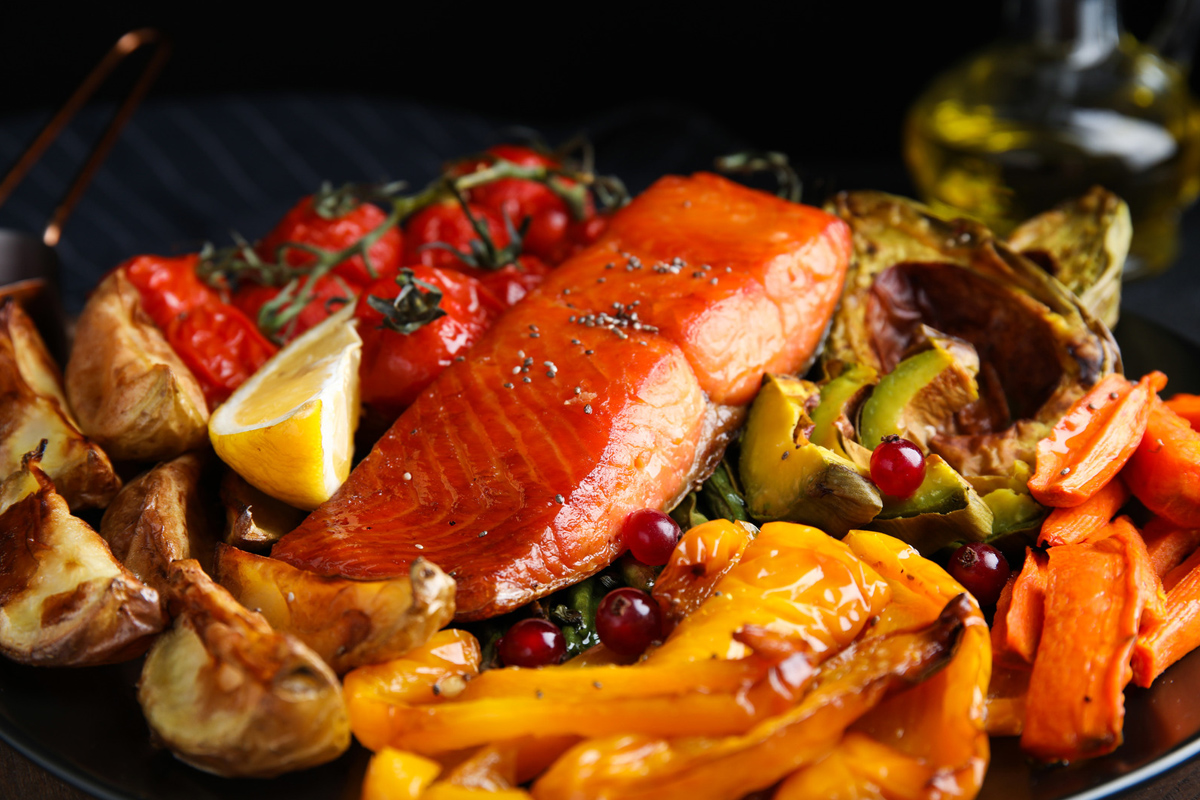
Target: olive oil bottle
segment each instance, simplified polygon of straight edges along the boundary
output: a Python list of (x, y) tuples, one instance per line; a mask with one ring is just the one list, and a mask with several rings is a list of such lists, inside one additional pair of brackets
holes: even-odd
[[(1003, 235), (1020, 222), (1100, 183), (1130, 203), (1134, 234), (1125, 277), (1157, 273), (1170, 265), (1177, 252), (1179, 215), (1200, 191), (1200, 109), (1189, 93), (1184, 69), (1194, 38), (1197, 0), (1179, 0), (1159, 39), (1162, 51), (1121, 32), (1115, 0), (1018, 0), (1008, 7), (1009, 36), (937, 78), (912, 106), (905, 126), (905, 158), (918, 191), (934, 208), (978, 218)], [(1170, 49), (1176, 60), (1163, 55)]]

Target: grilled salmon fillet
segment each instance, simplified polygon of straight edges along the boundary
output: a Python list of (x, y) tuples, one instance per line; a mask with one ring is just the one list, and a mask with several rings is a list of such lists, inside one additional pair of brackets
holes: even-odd
[(414, 558), (425, 556), (458, 580), (458, 618), (466, 621), (500, 614), (588, 576), (612, 562), (624, 548), (619, 533), (626, 514), (641, 507), (669, 508), (712, 470), (766, 372), (792, 372), (810, 363), (840, 294), (850, 252), (850, 231), (839, 219), (814, 208), (794, 204), (709, 174), (663, 178), (621, 211), (599, 241), (555, 270), (540, 288), (510, 310), (459, 362), (452, 365), (406, 410), (336, 494), (275, 546), (273, 557), (327, 575), (372, 579), (403, 575)]

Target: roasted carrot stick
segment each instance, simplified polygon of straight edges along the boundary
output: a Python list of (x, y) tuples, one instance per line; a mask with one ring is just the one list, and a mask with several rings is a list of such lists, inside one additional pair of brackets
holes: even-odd
[(1075, 403), (1070, 410), (1055, 426), (1050, 436), (1038, 443), (1036, 473), (1029, 483), (1030, 491), (1040, 503), (1057, 507), (1078, 506), (1095, 494), (1117, 474), (1137, 449), (1146, 428), (1150, 405), (1157, 390), (1165, 387), (1166, 377), (1160, 372), (1152, 372), (1135, 385), (1118, 375), (1109, 375)]
[(1020, 659), (1013, 660), (1007, 644), (1008, 640), (1007, 615), (1011, 607), (1013, 589), (1017, 576), (1012, 574), (1003, 588), (997, 601), (992, 625), (990, 629), (990, 635), (992, 646), (993, 664), (1020, 666)]
[(1123, 690), (1130, 677), (1129, 660), (1146, 602), (1144, 577), (1138, 573), (1149, 566), (1129, 551), (1135, 547), (1126, 534), (1120, 531), (1097, 541), (1050, 548), (1044, 624), (1030, 682), (1021, 746), (1024, 751), (1044, 761), (1072, 760), (1109, 753), (1121, 743), (1124, 713)]
[(1011, 605), (1006, 616), (1007, 650), (1016, 654), (1028, 664), (1033, 664), (1043, 629), (1047, 578), (1047, 555), (1028, 547), (1024, 565), (1013, 586)]
[(1078, 506), (1054, 509), (1043, 523), (1038, 540), (1038, 545), (1057, 545), (1082, 542), (1106, 528), (1119, 509), (1130, 499), (1130, 492), (1119, 476), (1112, 479), (1091, 497)]
[(1164, 588), (1170, 590), (1165, 584), (1166, 575), (1186, 560), (1200, 545), (1200, 528), (1190, 528), (1179, 526), (1161, 517), (1154, 516), (1144, 527), (1142, 533), (1154, 571), (1164, 582)]
[(1200, 395), (1188, 394), (1175, 394), (1165, 402), (1173, 411), (1188, 422), (1195, 429), (1200, 430)]
[(1157, 400), (1151, 408), (1145, 434), (1122, 475), (1134, 495), (1154, 513), (1184, 527), (1200, 527), (1200, 434), (1163, 402)]
[(1166, 593), (1165, 612), (1161, 620), (1142, 632), (1135, 645), (1132, 658), (1133, 680), (1138, 686), (1147, 687), (1166, 669), (1200, 644), (1200, 551), (1196, 551), (1178, 569), (1183, 572), (1181, 580)]

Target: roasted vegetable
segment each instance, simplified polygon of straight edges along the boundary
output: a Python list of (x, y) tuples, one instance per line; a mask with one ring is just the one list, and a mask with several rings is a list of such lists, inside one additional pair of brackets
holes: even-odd
[(71, 515), (65, 500), (55, 492), (52, 482), (39, 467), (39, 451), (25, 456), (22, 469), (8, 477), (0, 491), (0, 599), (0, 653), (22, 663), (52, 666), (81, 666), (116, 662), (140, 655), (166, 623), (157, 593), (139, 580), (113, 557), (103, 539), (83, 521)]
[[(968, 601), (963, 611), (964, 630), (956, 653), (946, 668), (919, 685), (891, 697), (860, 720), (835, 751), (853, 771), (881, 789), (886, 797), (928, 798), (933, 785), (946, 796), (972, 798), (978, 791), (988, 764), (989, 744), (984, 725), (984, 698), (991, 678), (991, 656), (988, 627), (976, 604)], [(875, 533), (854, 531), (844, 541), (854, 553), (886, 580), (892, 591), (892, 600), (865, 636), (872, 637), (932, 623), (946, 604), (958, 601), (963, 588), (935, 563), (919, 558), (899, 540)], [(789, 784), (810, 772), (823, 772), (823, 762), (789, 780)], [(825, 793), (812, 793), (808, 797), (823, 797)]]
[(1121, 279), (1132, 236), (1132, 227), (1128, 205), (1114, 194), (1098, 186), (1082, 197), (1062, 204), (1023, 223), (1008, 238), (1009, 246), (1042, 267), (1078, 297), (1082, 305), (1111, 328), (1116, 325), (1119, 313)]
[(220, 497), (225, 513), (224, 541), (228, 544), (241, 549), (257, 552), (264, 551), (285, 534), (295, 528), (304, 517), (304, 512), (270, 496), (252, 486), (232, 469), (227, 469), (220, 482)]
[(928, 556), (954, 541), (984, 541), (993, 534), (993, 514), (971, 485), (939, 456), (931, 455), (926, 458), (926, 471), (924, 481), (914, 494), (904, 500), (885, 497), (882, 512), (867, 526), (889, 534), (912, 545), (924, 555)]
[(168, 593), (168, 572), (171, 562), (181, 559), (197, 559), (204, 568), (211, 569), (214, 543), (214, 523), (209, 512), (210, 501), (201, 493), (201, 479), (205, 458), (196, 454), (187, 454), (159, 465), (130, 482), (118, 495), (106, 511), (100, 525), (100, 533), (116, 557), (141, 580), (158, 591), (165, 603)]
[(207, 443), (208, 408), (199, 384), (143, 310), (138, 291), (119, 270), (109, 275), (94, 291), (78, 321), (74, 345), (66, 370), (66, 394), (84, 433), (99, 443), (112, 458), (119, 460), (148, 461), (171, 458)]
[(810, 382), (791, 378), (768, 375), (752, 406), (741, 444), (739, 472), (745, 486), (747, 507), (753, 517), (760, 520), (786, 520), (817, 526), (835, 537), (868, 522), (881, 510), (880, 493), (861, 468), (837, 452), (809, 441), (806, 434), (814, 426), (807, 412), (807, 405), (817, 403), (819, 388)]
[(340, 755), (349, 745), (350, 735), (345, 703), (335, 674), (315, 653), (293, 637), (274, 632), (262, 616), (247, 610), (203, 572), (198, 562), (188, 559), (172, 562), (167, 575), (175, 627), (157, 640), (147, 656), (138, 689), (139, 700), (153, 735), (183, 761), (203, 770), (226, 776), (266, 777), (323, 763)]
[(38, 467), (55, 482), (56, 490), (72, 509), (105, 507), (121, 486), (106, 453), (82, 434), (71, 414), (63, 391), (61, 374), (34, 325), (18, 304), (10, 298), (0, 301), (0, 479), (21, 468), (22, 456), (38, 448), (42, 439), (47, 442)]
[(743, 735), (727, 737), (685, 737), (666, 739), (642, 735), (613, 736), (585, 741), (566, 753), (533, 786), (533, 796), (539, 800), (566, 798), (610, 798), (670, 800), (733, 799), (771, 786), (794, 771), (816, 763), (839, 743), (847, 727), (892, 694), (925, 681), (952, 660), (970, 613), (970, 601), (964, 595), (951, 602), (933, 624), (915, 631), (895, 632), (863, 638), (823, 664), (816, 675), (813, 689), (788, 711), (765, 720)]
[(855, 247), (851, 270), (823, 358), (828, 372), (836, 374), (839, 363), (859, 363), (885, 373), (894, 369), (929, 328), (971, 343), (979, 357), (978, 398), (928, 440), (929, 447), (963, 475), (1008, 475), (1017, 459), (1033, 464), (1035, 445), (1078, 397), (1105, 375), (1120, 368), (1119, 352), (1107, 328), (1058, 282), (979, 225), (965, 220), (945, 221), (914, 201), (876, 192), (838, 194), (830, 207), (852, 226)]
[(923, 334), (930, 348), (904, 358), (888, 373), (882, 377), (862, 407), (858, 428), (858, 442), (872, 451), (886, 435), (898, 435), (928, 450), (929, 440), (940, 431), (947, 430), (954, 424), (954, 414), (979, 398), (976, 377), (979, 370), (979, 358), (971, 345), (951, 337), (942, 336), (924, 327)]
[(291, 634), (311, 648), (339, 674), (358, 666), (392, 659), (425, 642), (454, 617), (454, 581), (432, 563), (418, 558), (411, 566), (407, 577), (377, 581), (355, 581), (320, 576), (264, 556), (259, 556), (219, 544), (214, 577), (244, 606), (261, 613), (275, 631)]

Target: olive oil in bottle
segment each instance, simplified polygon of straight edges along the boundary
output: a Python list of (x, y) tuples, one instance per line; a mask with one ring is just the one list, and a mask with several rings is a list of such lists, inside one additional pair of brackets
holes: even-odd
[(917, 189), (936, 210), (975, 217), (1005, 236), (1016, 224), (1098, 184), (1120, 195), (1130, 205), (1134, 237), (1125, 276), (1157, 273), (1170, 265), (1176, 255), (1180, 212), (1200, 191), (1200, 112), (1188, 91), (1185, 74), (1177, 64), (1118, 29), (1116, 0), (1020, 0), (1010, 8), (1010, 26), (1016, 34), (937, 78), (911, 108), (905, 130), (905, 158)]

